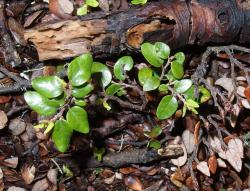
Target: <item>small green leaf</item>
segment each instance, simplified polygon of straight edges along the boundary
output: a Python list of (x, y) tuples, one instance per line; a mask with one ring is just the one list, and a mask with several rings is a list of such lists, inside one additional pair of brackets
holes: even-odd
[(199, 104), (195, 101), (191, 99), (187, 99), (189, 100), (186, 100), (186, 104), (188, 108), (199, 108)]
[(73, 86), (78, 86), (82, 85), (90, 79), (91, 75), (91, 71), (93, 60), (92, 55), (88, 53), (87, 53), (75, 58), (75, 59), (70, 62), (68, 69), (68, 77), (70, 81)]
[(110, 111), (111, 109), (110, 105), (105, 101), (103, 101), (103, 106), (106, 110)]
[(133, 0), (130, 2), (134, 5), (142, 4), (141, 5), (148, 3), (147, 2), (147, 0)]
[(50, 116), (56, 113), (58, 108), (48, 99), (40, 94), (34, 91), (28, 91), (24, 94), (24, 98), (27, 103), (31, 108), (31, 109), (35, 111), (39, 114), (43, 116)]
[(138, 73), (138, 77), (139, 83), (143, 86), (146, 80), (153, 76), (153, 70), (150, 68), (147, 67), (145, 68), (140, 69)]
[(178, 63), (183, 64), (185, 60), (185, 56), (183, 52), (179, 52), (174, 55), (174, 56), (177, 62), (180, 62)]
[(187, 91), (192, 85), (192, 81), (188, 79), (185, 79), (178, 81), (174, 84), (174, 88), (177, 93), (183, 93)]
[(101, 73), (102, 75), (101, 79), (101, 83), (104, 88), (110, 83), (112, 79), (112, 75), (108, 67), (105, 65), (101, 63), (97, 62), (93, 62), (92, 69), (92, 74), (95, 73)]
[(54, 142), (56, 147), (60, 152), (64, 152), (67, 151), (68, 148), (70, 143), (71, 137), (73, 133), (73, 130), (69, 127), (68, 123), (64, 120), (58, 120), (55, 124), (54, 131), (53, 129), (52, 139)]
[(149, 78), (145, 81), (145, 82), (143, 86), (143, 91), (150, 91), (154, 90), (158, 88), (160, 84), (160, 82), (159, 78), (153, 76)]
[(105, 152), (105, 148), (103, 147), (100, 148), (94, 147), (94, 156), (100, 163), (102, 161), (102, 157)]
[(175, 78), (171, 70), (170, 69), (166, 75), (165, 75), (167, 79), (171, 82), (177, 80), (177, 78)]
[(186, 114), (187, 110), (187, 106), (184, 104), (182, 111), (182, 116), (183, 118)]
[(33, 126), (35, 127), (32, 127), (36, 129), (45, 128), (45, 123), (41, 123), (40, 124)]
[(112, 96), (116, 94), (118, 92), (120, 92), (118, 91), (124, 88), (120, 85), (118, 84), (111, 84), (105, 91), (107, 95)]
[(87, 105), (86, 101), (82, 100), (77, 100), (76, 98), (75, 103), (77, 106), (83, 107)]
[(175, 60), (171, 62), (171, 71), (173, 75), (176, 79), (181, 79), (183, 77), (184, 73), (184, 69), (183, 64)]
[(159, 149), (161, 148), (161, 143), (157, 140), (152, 140), (149, 142), (149, 146), (150, 148)]
[(77, 98), (83, 98), (89, 94), (94, 88), (92, 84), (90, 83), (86, 83), (88, 84), (84, 84), (82, 85), (77, 87), (73, 87), (72, 90), (72, 95)]
[(149, 63), (155, 67), (161, 67), (164, 62), (165, 61), (160, 58), (160, 56), (159, 58), (157, 54), (155, 45), (154, 45), (150, 43), (143, 43), (141, 46), (141, 50), (144, 57)]
[(195, 100), (195, 88), (193, 84), (188, 90), (183, 93), (184, 96), (186, 100), (191, 99)]
[(88, 11), (88, 10), (87, 6), (88, 7), (85, 3), (84, 5), (77, 9), (77, 15), (80, 16), (86, 15)]
[(70, 170), (68, 166), (64, 164), (63, 167), (63, 169), (62, 169), (66, 176), (67, 177), (73, 177), (74, 175), (72, 171)]
[(170, 49), (168, 45), (164, 43), (160, 42), (156, 42), (155, 44), (156, 52), (157, 56), (162, 59), (167, 59), (169, 57), (170, 53)]
[(162, 132), (162, 128), (159, 126), (154, 127), (150, 132), (145, 132), (145, 135), (151, 138), (157, 138)]
[(54, 123), (50, 121), (49, 120), (46, 130), (45, 129), (44, 134), (46, 134), (50, 132), (53, 128), (54, 127)]
[(38, 77), (32, 80), (32, 87), (39, 93), (44, 96), (48, 98), (52, 98), (57, 97), (62, 94), (65, 84), (65, 82), (56, 76), (44, 76), (42, 77)]
[(200, 99), (200, 103), (203, 103), (208, 101), (211, 97), (211, 92), (210, 94), (209, 90), (202, 86), (199, 86), (199, 93), (200, 91), (202, 95), (201, 95)]
[(98, 7), (99, 6), (99, 2), (96, 0), (86, 0), (85, 3), (89, 6), (94, 7)]
[(67, 96), (65, 92), (64, 92), (59, 96), (55, 98), (51, 99), (50, 98), (51, 103), (54, 103), (55, 105), (55, 107), (62, 107), (65, 103), (66, 96)]
[(158, 118), (159, 119), (166, 119), (171, 117), (176, 111), (178, 107), (178, 103), (175, 97), (171, 95), (166, 95), (168, 96), (164, 96), (160, 102), (157, 108), (156, 114)]
[(161, 92), (167, 93), (168, 92), (168, 88), (167, 84), (161, 84), (158, 89), (159, 89), (160, 93)]
[(84, 109), (78, 106), (73, 106), (75, 107), (70, 108), (67, 113), (66, 116), (67, 121), (70, 127), (76, 131), (82, 133), (87, 134), (89, 131), (89, 125), (87, 113)]
[(116, 78), (123, 81), (123, 79), (124, 81), (126, 77), (125, 75), (126, 71), (130, 71), (133, 68), (134, 62), (131, 56), (124, 56), (120, 58), (119, 58), (117, 62), (115, 63), (114, 68), (114, 74)]

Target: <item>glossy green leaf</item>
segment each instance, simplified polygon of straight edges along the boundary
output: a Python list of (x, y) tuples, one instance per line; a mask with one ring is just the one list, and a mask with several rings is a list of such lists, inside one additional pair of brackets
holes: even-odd
[(86, 101), (82, 100), (77, 100), (76, 98), (75, 103), (77, 106), (83, 107), (87, 105)]
[(112, 79), (112, 75), (108, 67), (105, 65), (99, 62), (93, 62), (92, 69), (92, 73), (101, 73), (102, 75), (101, 79), (101, 83), (104, 88), (110, 83)]
[(130, 71), (133, 68), (134, 62), (131, 56), (124, 56), (120, 58), (119, 58), (117, 62), (115, 63), (114, 68), (114, 74), (117, 79), (121, 80), (125, 80), (126, 76), (125, 75), (126, 71)]
[(140, 69), (138, 73), (138, 77), (139, 83), (143, 86), (146, 80), (153, 76), (153, 70), (150, 68), (146, 68), (148, 67)]
[(154, 90), (158, 88), (160, 84), (160, 79), (156, 77), (152, 76), (153, 77), (148, 78), (145, 82), (143, 86), (143, 91), (150, 91)]
[(154, 127), (150, 132), (145, 132), (145, 135), (151, 138), (155, 138), (159, 136), (162, 132), (162, 128), (159, 126)]
[(39, 114), (43, 116), (50, 116), (56, 113), (58, 107), (57, 107), (51, 103), (51, 101), (49, 99), (34, 91), (28, 91), (24, 94), (24, 98), (27, 103), (31, 108), (31, 109), (35, 111)]
[(199, 108), (199, 104), (195, 101), (191, 99), (187, 99), (189, 100), (186, 100), (186, 104), (188, 108), (192, 108), (190, 107), (195, 108)]
[(185, 103), (182, 109), (182, 116), (183, 118), (186, 114), (187, 110), (187, 105), (186, 107)]
[(161, 148), (161, 143), (157, 140), (152, 140), (149, 142), (149, 146), (150, 148), (159, 149)]
[(134, 5), (138, 5), (141, 4), (142, 5), (147, 3), (147, 0), (133, 0), (130, 2)]
[(82, 85), (77, 87), (73, 87), (72, 90), (72, 95), (77, 98), (83, 98), (89, 94), (94, 88), (94, 86), (90, 83), (86, 83), (88, 84), (84, 84)]
[(121, 85), (117, 84), (111, 84), (105, 91), (107, 95), (112, 96), (116, 94), (117, 92), (123, 88)]
[(80, 16), (86, 15), (88, 11), (88, 7), (85, 3), (84, 5), (77, 9), (77, 15)]
[(176, 79), (181, 79), (183, 77), (184, 73), (184, 69), (183, 64), (175, 60), (176, 61), (172, 61), (171, 64), (171, 71), (173, 75)]
[(102, 161), (102, 157), (105, 152), (105, 147), (101, 147), (101, 148), (94, 147), (94, 156), (99, 162)]
[(165, 73), (166, 78), (171, 82), (177, 80), (177, 78), (175, 78), (171, 70), (170, 69), (166, 75)]
[(183, 93), (184, 96), (187, 101), (187, 99), (191, 99), (195, 100), (195, 88), (193, 84), (188, 90)]
[(185, 56), (183, 52), (179, 52), (174, 55), (174, 56), (177, 62), (180, 62), (178, 63), (183, 64), (185, 60)]
[(156, 52), (157, 56), (162, 59), (167, 59), (169, 57), (170, 53), (170, 49), (168, 45), (164, 43), (160, 42), (156, 42), (155, 44)]
[(67, 96), (65, 92), (64, 92), (59, 96), (55, 98), (51, 99), (50, 98), (50, 102), (52, 103), (53, 106), (53, 103), (55, 107), (62, 107), (65, 103), (66, 96)]
[(90, 79), (91, 75), (91, 71), (93, 60), (92, 55), (88, 53), (87, 53), (75, 58), (75, 59), (70, 62), (68, 69), (68, 77), (70, 81), (73, 86), (78, 86), (82, 85)]
[(149, 63), (155, 67), (161, 67), (164, 62), (165, 61), (160, 58), (160, 56), (159, 58), (157, 54), (155, 45), (154, 45), (150, 43), (143, 43), (141, 46), (141, 51), (144, 57)]
[(89, 6), (94, 7), (98, 7), (99, 6), (99, 2), (96, 0), (86, 0), (85, 3)]
[(49, 121), (47, 125), (46, 130), (45, 129), (44, 134), (46, 134), (50, 132), (53, 128), (55, 124), (51, 121)]
[(176, 111), (178, 107), (178, 103), (175, 97), (171, 95), (166, 95), (168, 96), (164, 96), (160, 102), (157, 108), (156, 114), (159, 119), (166, 119), (171, 117)]
[(209, 90), (202, 86), (199, 87), (199, 93), (200, 91), (202, 95), (201, 95), (200, 99), (200, 103), (203, 103), (208, 101), (211, 97), (211, 92), (210, 94)]
[(187, 91), (192, 85), (192, 81), (189, 79), (185, 79), (178, 81), (174, 84), (174, 88), (177, 93), (183, 93)]
[(168, 85), (166, 84), (161, 84), (158, 89), (159, 89), (160, 93), (161, 92), (167, 93), (168, 91)]
[(73, 106), (75, 107), (70, 108), (67, 113), (66, 116), (67, 121), (70, 127), (76, 131), (85, 134), (89, 132), (89, 125), (87, 113), (84, 109), (78, 106)]
[(48, 98), (53, 98), (58, 96), (62, 94), (64, 88), (65, 82), (56, 76), (44, 76), (42, 77), (38, 77), (32, 80), (32, 87), (39, 93), (44, 96)]
[(52, 140), (54, 141), (56, 147), (60, 152), (64, 152), (67, 151), (68, 148), (70, 143), (71, 137), (73, 133), (72, 127), (71, 129), (68, 124), (65, 120), (59, 120), (57, 121), (56, 121), (52, 136)]

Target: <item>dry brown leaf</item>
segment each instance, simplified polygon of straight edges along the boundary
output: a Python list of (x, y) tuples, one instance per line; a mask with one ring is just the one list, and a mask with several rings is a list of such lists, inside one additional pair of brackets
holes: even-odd
[(11, 157), (13, 158), (8, 158), (4, 160), (5, 165), (12, 168), (16, 168), (18, 164), (18, 157)]
[(26, 28), (30, 26), (40, 17), (43, 12), (44, 11), (41, 10), (37, 11), (33, 13), (27, 17), (25, 23), (24, 24), (25, 29)]
[(4, 104), (9, 102), (12, 97), (10, 96), (0, 96), (0, 104)]
[(103, 179), (104, 183), (109, 185), (113, 184), (113, 183), (115, 179), (115, 173), (114, 175), (108, 178)]
[(210, 177), (210, 173), (208, 165), (206, 161), (203, 161), (199, 163), (198, 162), (197, 169), (205, 175), (209, 177)]
[(0, 169), (0, 181), (3, 177), (3, 172), (1, 168)]
[(14, 118), (16, 119), (11, 120), (9, 126), (9, 128), (12, 134), (16, 136), (21, 134), (25, 131), (26, 125), (26, 124), (23, 120), (19, 118)]
[(208, 161), (208, 165), (209, 169), (212, 174), (215, 174), (217, 169), (217, 160), (215, 155), (213, 155), (209, 157)]
[(38, 181), (34, 184), (34, 185), (31, 191), (43, 191), (47, 190), (49, 186), (48, 182), (46, 178), (43, 179)]
[(244, 93), (245, 96), (250, 103), (250, 86), (246, 87), (248, 88), (245, 88)]
[(215, 85), (221, 86), (222, 87), (226, 90), (227, 90), (229, 96), (231, 95), (234, 90), (233, 81), (231, 78), (218, 78), (220, 79), (216, 80)]
[(187, 159), (187, 152), (184, 144), (182, 143), (181, 142), (181, 146), (183, 150), (184, 154), (183, 156), (179, 157), (176, 159), (171, 159), (171, 162), (175, 165), (180, 167), (184, 165), (186, 163)]
[(218, 154), (221, 158), (226, 159), (226, 152), (222, 149), (221, 142), (217, 136), (212, 137), (214, 138), (210, 137), (209, 138), (209, 142), (211, 146), (216, 153), (218, 153)]
[(124, 184), (131, 189), (135, 190), (136, 191), (141, 191), (143, 187), (141, 182), (137, 177), (133, 176), (128, 176), (124, 178)]
[(20, 187), (12, 186), (8, 188), (7, 191), (28, 191), (25, 189)]
[(34, 165), (30, 166), (28, 165), (24, 165), (21, 171), (21, 174), (26, 184), (31, 184), (33, 181), (35, 177), (35, 173), (36, 169)]
[(198, 144), (199, 140), (198, 141), (199, 137), (199, 135), (200, 123), (201, 125), (200, 121), (198, 121), (195, 126), (194, 133), (194, 140), (195, 144)]
[(194, 134), (190, 132), (190, 131), (186, 129), (182, 134), (182, 139), (185, 146), (188, 154), (191, 154), (193, 152), (195, 145)]
[(8, 121), (8, 120), (7, 116), (4, 111), (0, 110), (0, 129), (3, 129)]
[(119, 170), (121, 173), (126, 175), (129, 174), (133, 173), (137, 171), (137, 169), (132, 167), (123, 167), (125, 168), (120, 168)]
[(191, 176), (187, 178), (185, 182), (187, 187), (191, 190), (194, 190), (194, 186), (193, 181)]
[(58, 184), (57, 183), (57, 181), (58, 169), (50, 169), (47, 173), (47, 177), (50, 182), (54, 185)]
[(240, 108), (238, 104), (234, 104), (232, 110), (230, 114), (230, 123), (232, 127), (235, 127), (236, 125), (236, 121), (237, 123), (238, 116), (240, 112)]
[(50, 12), (57, 16), (58, 17), (62, 18), (63, 19), (67, 19), (72, 17), (72, 14), (74, 10), (73, 3), (69, 0), (50, 0), (49, 3), (49, 8)]
[(183, 185), (184, 184), (180, 181), (176, 179), (175, 178), (173, 173), (170, 178), (171, 182), (176, 186), (179, 188), (181, 188)]

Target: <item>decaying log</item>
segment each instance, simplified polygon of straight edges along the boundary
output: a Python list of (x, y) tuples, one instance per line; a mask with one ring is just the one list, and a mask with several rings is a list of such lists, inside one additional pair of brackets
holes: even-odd
[(25, 39), (33, 42), (38, 52), (40, 60), (57, 59), (62, 59), (75, 56), (90, 51), (97, 56), (108, 56), (118, 54), (124, 51), (137, 51), (141, 43), (158, 41), (165, 42), (173, 48), (178, 48), (194, 44), (202, 45), (207, 44), (221, 43), (225, 44), (232, 43), (246, 43), (250, 42), (250, 1), (234, 0), (201, 0), (185, 1), (163, 0), (161, 1), (148, 3), (146, 6), (142, 6), (131, 8), (127, 10), (113, 13), (97, 13), (88, 15), (78, 19), (59, 21), (52, 23), (48, 23), (25, 31)]

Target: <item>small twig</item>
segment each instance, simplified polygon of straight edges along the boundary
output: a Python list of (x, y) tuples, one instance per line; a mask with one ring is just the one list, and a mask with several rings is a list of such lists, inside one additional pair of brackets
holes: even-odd
[[(148, 144), (148, 140), (144, 141), (137, 142), (133, 141), (125, 141), (123, 140), (123, 145), (129, 145), (137, 147), (141, 147), (146, 145)], [(121, 145), (122, 140), (121, 142), (121, 140), (106, 140), (105, 143), (108, 144)]]
[(27, 154), (31, 154), (33, 150), (41, 141), (39, 140), (37, 140), (33, 143), (32, 144), (28, 149), (29, 150), (27, 150), (21, 154), (23, 155), (21, 156), (26, 156)]
[(63, 171), (56, 161), (52, 158), (50, 160), (55, 164), (61, 174), (63, 175)]

